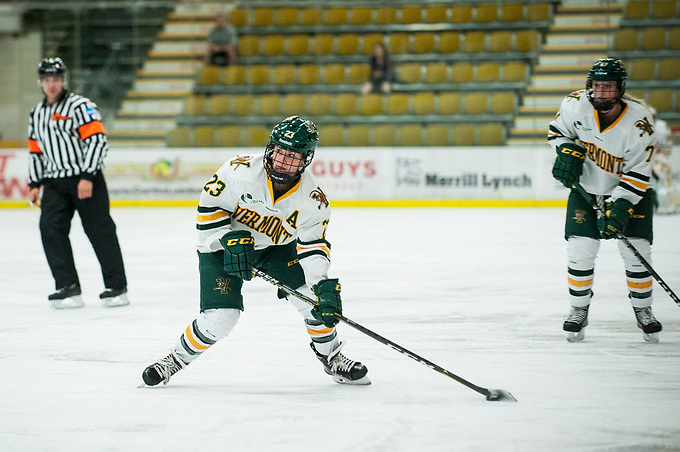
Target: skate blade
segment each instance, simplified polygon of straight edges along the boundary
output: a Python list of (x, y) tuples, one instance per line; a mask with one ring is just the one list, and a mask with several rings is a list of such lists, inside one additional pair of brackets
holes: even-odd
[(360, 379), (356, 380), (352, 380), (346, 379), (340, 376), (334, 375), (333, 378), (334, 381), (339, 384), (352, 385), (370, 385), (371, 383), (370, 379), (366, 376), (365, 376)]
[(643, 333), (644, 340), (649, 343), (658, 343), (659, 341), (659, 334), (658, 332), (656, 333)]
[(115, 307), (126, 306), (130, 304), (127, 294), (122, 294), (116, 297), (106, 298), (102, 299), (102, 303), (104, 307)]
[(567, 332), (567, 341), (571, 343), (584, 341), (583, 340), (585, 336), (584, 329), (580, 330), (582, 331), (576, 332)]
[(80, 308), (84, 307), (84, 303), (80, 295), (76, 295), (64, 299), (56, 300), (50, 300), (51, 307), (58, 310), (67, 309), (73, 309)]

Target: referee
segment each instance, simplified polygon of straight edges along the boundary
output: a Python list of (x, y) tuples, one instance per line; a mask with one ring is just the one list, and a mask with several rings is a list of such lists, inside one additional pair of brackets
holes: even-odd
[(97, 107), (93, 102), (66, 89), (66, 66), (60, 58), (45, 58), (38, 65), (39, 84), (46, 97), (30, 112), (28, 132), (29, 156), (29, 197), (32, 205), (40, 205), (41, 213), (39, 224), (44, 251), (55, 282), (56, 292), (47, 297), (54, 309), (78, 308), (83, 306), (80, 283), (75, 265), (69, 234), (74, 214), (77, 210), (84, 230), (92, 245), (100, 265), (106, 290), (100, 296), (105, 307), (128, 305), (127, 283), (121, 251), (114, 222), (110, 215), (108, 191), (102, 171), (108, 147), (105, 133)]

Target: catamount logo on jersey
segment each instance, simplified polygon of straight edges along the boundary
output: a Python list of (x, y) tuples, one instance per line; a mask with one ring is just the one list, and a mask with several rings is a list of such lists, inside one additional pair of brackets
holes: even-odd
[(329, 206), (329, 202), (325, 194), (321, 189), (321, 188), (317, 186), (318, 187), (309, 194), (311, 198), (319, 203), (318, 209), (320, 210), (322, 206), (322, 205), (327, 208)]
[(251, 164), (252, 156), (237, 156), (232, 160), (230, 162), (230, 166), (235, 166), (234, 170), (235, 170), (240, 166), (242, 165), (248, 168), (250, 168)]
[(580, 100), (580, 95), (581, 95), (579, 91), (575, 91), (566, 96), (566, 98), (571, 99)]
[(639, 136), (641, 137), (645, 134), (643, 133), (647, 133), (651, 136), (654, 132), (654, 128), (653, 127), (647, 118), (648, 117), (644, 117), (643, 119), (636, 121), (634, 125), (639, 129), (641, 130), (641, 132)]

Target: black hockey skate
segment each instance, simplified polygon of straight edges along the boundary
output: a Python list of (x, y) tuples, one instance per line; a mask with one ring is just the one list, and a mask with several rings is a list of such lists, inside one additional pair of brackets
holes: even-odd
[(84, 303), (81, 296), (81, 289), (78, 283), (74, 283), (70, 285), (60, 288), (54, 293), (48, 296), (48, 301), (49, 299), (52, 308), (57, 309), (67, 309), (80, 308), (84, 306)]
[(662, 329), (662, 325), (654, 316), (650, 306), (643, 308), (633, 308), (636, 316), (638, 328), (642, 329), (645, 341), (652, 343), (658, 343), (659, 339), (659, 333)]
[(169, 381), (171, 376), (188, 365), (188, 364), (177, 355), (175, 351), (172, 351), (171, 353), (157, 362), (149, 366), (143, 371), (142, 376), (144, 383), (149, 386), (155, 386), (162, 382), (165, 386)]
[(563, 330), (567, 332), (567, 340), (570, 342), (579, 342), (583, 340), (585, 335), (584, 329), (588, 324), (588, 313), (589, 305), (584, 308), (572, 306), (571, 310), (563, 325)]
[(103, 307), (114, 307), (125, 306), (130, 304), (129, 300), (127, 296), (127, 288), (117, 289), (107, 289), (98, 297), (102, 300)]
[(344, 356), (340, 351), (344, 345), (341, 341), (336, 348), (327, 356), (318, 352), (312, 343), (309, 344), (319, 360), (323, 364), (325, 372), (332, 377), (334, 381), (341, 384), (360, 385), (367, 385), (371, 384), (370, 380), (367, 375), (368, 369), (362, 363), (351, 360)]

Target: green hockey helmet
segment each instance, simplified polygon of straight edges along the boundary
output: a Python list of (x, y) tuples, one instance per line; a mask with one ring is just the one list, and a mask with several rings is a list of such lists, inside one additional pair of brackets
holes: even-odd
[[(276, 183), (286, 184), (298, 179), (312, 160), (319, 140), (317, 128), (312, 121), (303, 119), (298, 116), (292, 116), (285, 119), (274, 127), (271, 133), (269, 142), (267, 145), (264, 156), (264, 165), (269, 178)], [(276, 146), (302, 155), (302, 163), (293, 174), (288, 174), (277, 171), (273, 168), (272, 156)]]
[[(598, 59), (590, 70), (588, 74), (586, 85), (586, 93), (588, 99), (596, 110), (601, 110), (606, 111), (611, 110), (615, 104), (619, 102), (625, 93), (625, 86), (627, 78), (627, 73), (621, 60), (614, 58), (605, 58), (603, 59)], [(604, 102), (598, 102), (594, 99), (592, 87), (593, 81), (617, 81), (618, 96), (615, 100)]]

